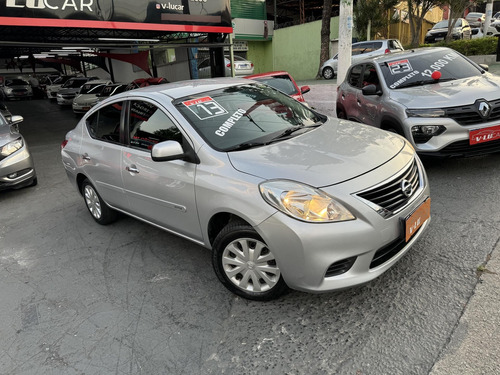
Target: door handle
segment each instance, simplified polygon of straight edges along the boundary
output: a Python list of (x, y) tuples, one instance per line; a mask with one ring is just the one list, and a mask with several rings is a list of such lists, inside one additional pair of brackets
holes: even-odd
[(137, 173), (138, 175), (139, 171), (135, 166), (128, 166), (127, 165), (126, 170), (131, 173)]
[(90, 156), (86, 153), (82, 155), (82, 159), (88, 161), (92, 160), (91, 159)]

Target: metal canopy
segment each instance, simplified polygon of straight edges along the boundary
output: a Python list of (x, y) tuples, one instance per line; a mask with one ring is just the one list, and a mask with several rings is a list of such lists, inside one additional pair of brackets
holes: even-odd
[[(36, 54), (47, 51), (52, 48), (73, 47), (86, 47), (98, 50), (123, 49), (131, 49), (140, 46), (150, 46), (175, 44), (177, 47), (179, 43), (193, 45), (196, 44), (189, 41), (198, 37), (197, 47), (201, 43), (208, 43), (208, 33), (166, 32), (160, 31), (130, 30), (102, 29), (70, 28), (44, 27), (26, 27), (0, 26), (0, 59), (9, 60), (24, 55)], [(98, 38), (116, 38), (129, 39), (129, 41), (102, 41)], [(158, 42), (144, 42), (143, 39), (158, 39)], [(205, 46), (219, 45), (223, 43), (212, 43)], [(224, 39), (221, 35), (220, 42)]]

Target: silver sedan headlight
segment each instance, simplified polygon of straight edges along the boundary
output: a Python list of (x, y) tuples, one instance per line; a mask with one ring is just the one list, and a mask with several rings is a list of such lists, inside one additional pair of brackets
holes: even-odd
[(261, 195), (267, 203), (284, 213), (296, 219), (308, 222), (335, 222), (351, 220), (355, 219), (354, 215), (349, 212), (345, 207), (323, 191), (301, 183), (287, 180), (270, 180), (259, 185)]
[(8, 143), (0, 148), (0, 154), (4, 157), (8, 156), (17, 151), (23, 147), (23, 142), (22, 138), (19, 138), (14, 141)]

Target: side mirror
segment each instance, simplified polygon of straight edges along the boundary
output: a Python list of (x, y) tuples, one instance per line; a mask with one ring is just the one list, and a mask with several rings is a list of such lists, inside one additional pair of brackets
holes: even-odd
[(21, 123), (24, 119), (22, 116), (17, 115), (13, 115), (11, 118), (10, 123), (12, 125)]
[(377, 89), (376, 85), (372, 84), (365, 86), (362, 89), (362, 91), (363, 95), (367, 96), (371, 96), (376, 95), (380, 96), (382, 95), (382, 91)]
[(306, 86), (302, 86), (300, 89), (301, 93), (304, 94), (310, 91), (310, 88), (307, 84)]
[(480, 67), (486, 71), (489, 71), (489, 65), (485, 64), (479, 64)]
[(157, 144), (153, 146), (151, 153), (153, 161), (167, 161), (181, 159), (185, 157), (186, 155), (183, 150), (181, 145), (176, 141), (165, 141)]

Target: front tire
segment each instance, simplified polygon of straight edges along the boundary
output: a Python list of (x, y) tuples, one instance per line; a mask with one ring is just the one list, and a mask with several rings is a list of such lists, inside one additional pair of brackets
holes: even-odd
[(117, 212), (113, 210), (104, 202), (88, 179), (85, 179), (82, 184), (82, 194), (84, 198), (85, 203), (90, 213), (96, 222), (102, 225), (106, 225), (111, 223), (116, 220), (117, 216)]
[(338, 119), (347, 119), (347, 116), (343, 108), (339, 107), (337, 107), (336, 110), (336, 114)]
[(330, 67), (325, 67), (323, 70), (322, 74), (325, 79), (333, 79), (335, 74), (334, 75), (334, 70)]
[(212, 263), (216, 274), (224, 286), (232, 292), (246, 299), (264, 301), (275, 299), (284, 294), (288, 289), (273, 254), (258, 233), (250, 226), (242, 222), (234, 222), (228, 224), (217, 236), (213, 245)]

